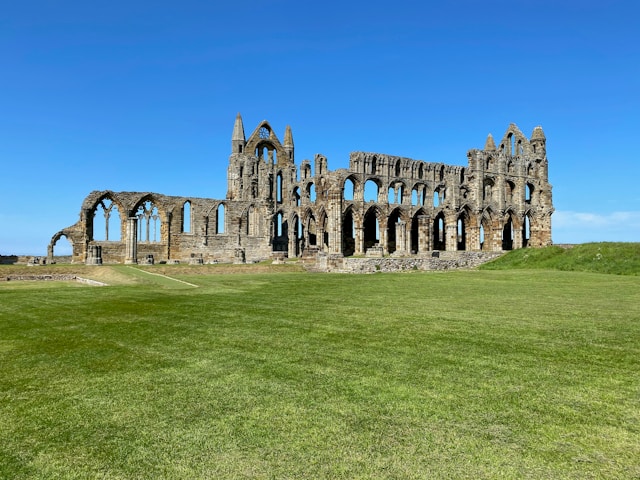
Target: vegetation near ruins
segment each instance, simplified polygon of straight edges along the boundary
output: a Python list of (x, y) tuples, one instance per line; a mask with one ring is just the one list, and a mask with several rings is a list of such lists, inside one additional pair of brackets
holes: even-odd
[(296, 262), (283, 265), (220, 265), (90, 266), (56, 265), (36, 267), (0, 266), (0, 278), (21, 273), (73, 273), (109, 284), (106, 288), (71, 282), (2, 281), (0, 285), (0, 478), (24, 479), (123, 478), (201, 479), (206, 478), (631, 478), (640, 477), (640, 244), (591, 244), (568, 248), (519, 249), (477, 270), (359, 275), (306, 273)]

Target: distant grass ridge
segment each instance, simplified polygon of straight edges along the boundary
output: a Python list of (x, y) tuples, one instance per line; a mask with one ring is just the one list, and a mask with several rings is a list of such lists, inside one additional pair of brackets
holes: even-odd
[(573, 271), (625, 275), (640, 275), (640, 243), (603, 242), (595, 243), (580, 244), (567, 248), (556, 246), (532, 249), (518, 249), (481, 266), (480, 269), (487, 270), (532, 269), (547, 269), (565, 271)]

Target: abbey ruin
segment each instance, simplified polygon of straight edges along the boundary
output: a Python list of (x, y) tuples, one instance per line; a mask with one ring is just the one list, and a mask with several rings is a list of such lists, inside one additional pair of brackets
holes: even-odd
[(468, 166), (454, 166), (376, 153), (352, 152), (347, 169), (329, 170), (327, 158), (319, 154), (296, 167), (292, 129), (287, 125), (282, 143), (266, 120), (261, 122), (247, 140), (239, 113), (232, 132), (226, 199), (169, 196), (148, 192), (93, 191), (83, 200), (78, 223), (61, 230), (52, 237), (48, 250), (48, 261), (53, 261), (56, 242), (64, 235), (72, 244), (72, 262), (89, 264), (166, 262), (170, 263), (251, 262), (274, 258), (326, 255), (337, 257), (361, 256), (404, 257), (431, 255), (435, 251), (499, 251), (551, 245), (552, 196), (548, 176), (545, 136), (541, 127), (536, 127), (529, 139), (512, 123), (498, 144), (489, 134), (483, 149), (468, 150)]

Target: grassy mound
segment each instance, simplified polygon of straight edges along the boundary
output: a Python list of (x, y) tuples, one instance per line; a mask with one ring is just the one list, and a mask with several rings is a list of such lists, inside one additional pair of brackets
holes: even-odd
[(640, 243), (623, 243), (603, 242), (576, 245), (570, 248), (554, 246), (538, 249), (521, 249), (512, 251), (505, 255), (480, 267), (485, 270), (532, 269), (546, 269), (566, 271), (576, 271), (625, 275), (640, 275)]

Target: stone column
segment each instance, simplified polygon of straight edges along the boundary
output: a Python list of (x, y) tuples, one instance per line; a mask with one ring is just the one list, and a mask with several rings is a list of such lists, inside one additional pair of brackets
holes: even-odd
[(445, 225), (445, 250), (450, 251), (457, 251), (457, 221), (447, 218)]
[(341, 189), (333, 189), (329, 191), (328, 211), (329, 237), (329, 254), (342, 254), (342, 194)]
[(402, 221), (395, 224), (396, 249), (395, 253), (398, 254), (406, 255), (407, 249), (406, 222)]
[(298, 240), (294, 228), (290, 228), (288, 233), (288, 258), (294, 258), (296, 257), (297, 243)]
[(354, 255), (364, 255), (364, 231), (363, 226), (359, 225), (355, 227), (355, 250)]
[(430, 227), (431, 221), (430, 217), (424, 215), (418, 216), (418, 253), (423, 253), (432, 249), (431, 236)]
[(137, 217), (129, 217), (127, 223), (126, 235), (125, 244), (125, 264), (137, 264), (137, 224), (138, 220)]

